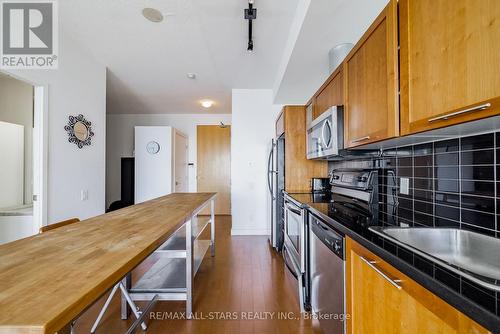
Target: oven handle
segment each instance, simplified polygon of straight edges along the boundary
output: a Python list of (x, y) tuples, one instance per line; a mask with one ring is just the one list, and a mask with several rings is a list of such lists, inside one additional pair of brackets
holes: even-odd
[(291, 207), (288, 203), (285, 203), (286, 207), (286, 209), (297, 215), (302, 215), (302, 212), (301, 211)]

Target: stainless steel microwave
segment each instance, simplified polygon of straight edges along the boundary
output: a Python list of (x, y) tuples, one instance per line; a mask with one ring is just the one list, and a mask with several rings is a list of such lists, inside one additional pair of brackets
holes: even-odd
[(343, 106), (332, 106), (317, 118), (313, 120), (307, 129), (307, 159), (327, 159), (327, 158), (339, 155), (340, 150), (344, 149), (344, 141), (343, 122), (344, 124), (343, 110)]

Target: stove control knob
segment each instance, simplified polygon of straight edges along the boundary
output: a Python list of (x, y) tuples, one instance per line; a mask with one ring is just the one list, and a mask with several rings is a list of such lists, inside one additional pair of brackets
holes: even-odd
[(334, 250), (337, 252), (339, 252), (341, 248), (340, 244), (337, 242), (335, 242), (334, 246)]

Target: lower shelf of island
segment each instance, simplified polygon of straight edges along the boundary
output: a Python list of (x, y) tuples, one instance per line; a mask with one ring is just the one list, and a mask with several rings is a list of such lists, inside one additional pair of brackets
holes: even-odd
[[(153, 296), (158, 295), (158, 300), (186, 300), (187, 296), (186, 279), (186, 258), (178, 258), (164, 257), (160, 256), (156, 262), (137, 282), (129, 291), (133, 300), (151, 300)], [(193, 244), (193, 277), (195, 276), (210, 246), (210, 240), (203, 240), (197, 239)]]

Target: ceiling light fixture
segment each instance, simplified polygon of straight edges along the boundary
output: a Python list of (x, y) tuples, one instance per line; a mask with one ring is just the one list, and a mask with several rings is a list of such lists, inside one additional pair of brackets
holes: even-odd
[(214, 103), (212, 100), (202, 100), (201, 103), (202, 107), (207, 108), (207, 109), (212, 107)]
[(196, 79), (196, 74), (194, 73), (187, 73), (187, 77), (190, 79)]
[(157, 23), (162, 22), (164, 18), (163, 14), (158, 10), (153, 8), (144, 8), (142, 12), (143, 16), (148, 20), (152, 22)]
[(253, 8), (254, 0), (249, 0), (249, 7), (248, 9), (244, 9), (244, 18), (249, 21), (248, 39), (249, 37), (247, 51), (249, 52), (253, 52), (254, 45), (253, 40), (253, 28), (252, 21), (256, 19), (257, 17), (257, 9)]

